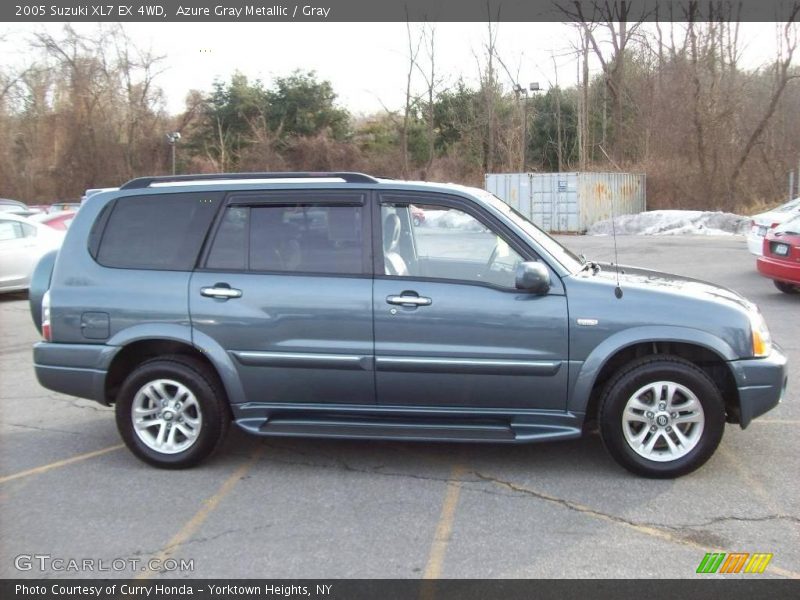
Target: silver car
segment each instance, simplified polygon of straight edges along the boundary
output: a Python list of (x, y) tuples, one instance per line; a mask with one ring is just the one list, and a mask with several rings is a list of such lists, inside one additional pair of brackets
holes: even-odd
[(26, 290), (29, 286), (31, 274), (34, 267), (43, 254), (60, 246), (65, 234), (41, 223), (31, 221), (23, 217), (6, 212), (0, 212), (0, 293)]

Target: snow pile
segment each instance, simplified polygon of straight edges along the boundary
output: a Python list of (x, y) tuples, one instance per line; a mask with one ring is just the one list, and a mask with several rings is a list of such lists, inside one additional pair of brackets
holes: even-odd
[[(614, 220), (617, 235), (679, 235), (683, 234), (706, 235), (730, 235), (745, 234), (751, 219), (736, 214), (719, 212), (684, 210), (656, 210), (635, 214), (617, 216)], [(612, 219), (596, 222), (587, 231), (587, 235), (612, 235)]]

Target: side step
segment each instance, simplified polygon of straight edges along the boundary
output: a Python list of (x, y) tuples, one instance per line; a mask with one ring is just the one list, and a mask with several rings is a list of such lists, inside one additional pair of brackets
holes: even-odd
[(395, 419), (360, 417), (299, 417), (277, 416), (264, 421), (256, 431), (240, 422), (243, 427), (260, 435), (276, 436), (394, 439), (401, 440), (448, 440), (471, 441), (513, 441), (516, 436), (509, 423), (498, 420)]

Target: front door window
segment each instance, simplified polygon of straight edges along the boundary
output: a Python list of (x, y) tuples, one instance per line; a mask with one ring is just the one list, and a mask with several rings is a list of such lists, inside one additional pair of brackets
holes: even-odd
[(516, 267), (523, 259), (502, 237), (489, 229), (485, 224), (466, 212), (453, 208), (435, 205), (399, 204), (382, 204), (381, 214), (384, 260), (384, 274), (391, 276), (455, 280), (487, 284), (514, 289)]

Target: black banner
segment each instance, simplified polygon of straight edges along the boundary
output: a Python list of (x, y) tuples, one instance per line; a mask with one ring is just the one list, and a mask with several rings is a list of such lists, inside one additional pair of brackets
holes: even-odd
[(495, 598), (506, 600), (566, 600), (574, 598), (610, 599), (645, 598), (652, 600), (680, 598), (684, 600), (704, 600), (710, 597), (724, 597), (728, 600), (762, 598), (797, 598), (800, 591), (797, 581), (753, 578), (743, 579), (703, 579), (699, 575), (697, 579), (677, 580), (392, 580), (281, 580), (253, 579), (231, 580), (161, 580), (155, 581), (119, 580), (0, 580), (0, 597), (4, 600), (88, 600), (168, 600), (192, 598), (206, 600), (262, 600), (266, 598), (328, 600), (487, 600)]
[(5, 0), (0, 5), (0, 20), (6, 22), (53, 22), (72, 21), (95, 22), (327, 22), (394, 22), (398, 21), (463, 22), (506, 21), (538, 22), (587, 21), (717, 21), (785, 21), (798, 19), (798, 0), (717, 0), (709, 1), (687, 0), (309, 0), (302, 2), (277, 0), (270, 4), (251, 0)]

